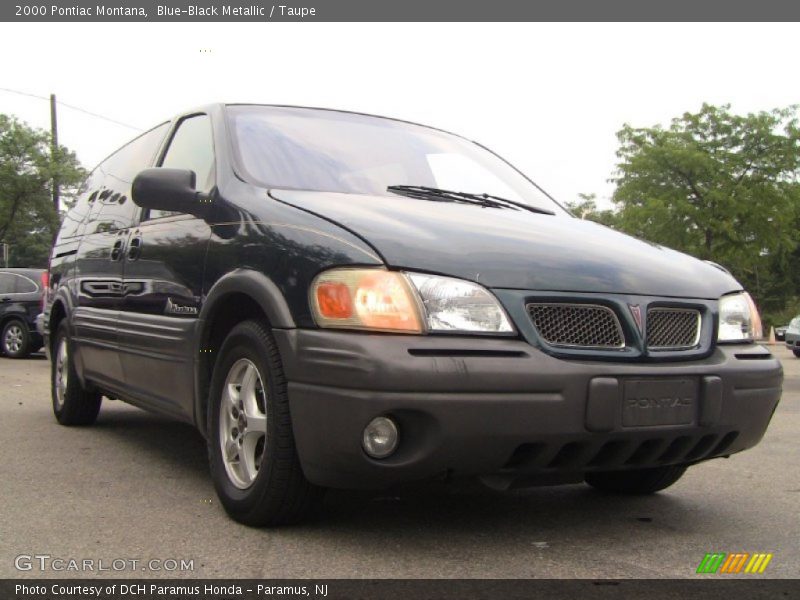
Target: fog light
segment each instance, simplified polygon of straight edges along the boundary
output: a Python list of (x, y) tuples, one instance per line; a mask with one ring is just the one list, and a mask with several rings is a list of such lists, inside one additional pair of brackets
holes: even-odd
[(370, 422), (364, 430), (362, 441), (362, 445), (365, 451), (370, 457), (378, 459), (385, 458), (392, 454), (396, 450), (399, 438), (397, 426), (392, 419), (385, 417), (377, 417)]

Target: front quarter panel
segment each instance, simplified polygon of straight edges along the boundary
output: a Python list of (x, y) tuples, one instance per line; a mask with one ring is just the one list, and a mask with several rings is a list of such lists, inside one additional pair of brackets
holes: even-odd
[(360, 265), (375, 266), (382, 265), (383, 261), (377, 252), (363, 240), (336, 224), (297, 208), (285, 205), (269, 197), (267, 191), (241, 183), (225, 193), (234, 201), (220, 200), (219, 211), (221, 218), (215, 219), (208, 250), (204, 291), (207, 297), (218, 281), (235, 268), (261, 273), (273, 282), (291, 312), (293, 323), (301, 327), (314, 327), (308, 301), (308, 292), (311, 281), (320, 271), (336, 266)]

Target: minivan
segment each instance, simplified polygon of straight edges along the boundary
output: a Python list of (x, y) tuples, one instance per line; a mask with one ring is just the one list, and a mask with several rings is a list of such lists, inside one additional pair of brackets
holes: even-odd
[(103, 398), (117, 399), (194, 424), (207, 440), (211, 475), (222, 505), (234, 519), (253, 526), (299, 522), (319, 505), (324, 488), (377, 489), (438, 478), (479, 477), (494, 488), (584, 482), (606, 493), (648, 494), (675, 483), (690, 465), (750, 449), (762, 438), (782, 393), (781, 363), (759, 344), (760, 319), (752, 299), (725, 269), (573, 216), (525, 175), (482, 145), (444, 131), (404, 121), (335, 110), (226, 103), (191, 110), (144, 133), (107, 158), (90, 173), (52, 248), (45, 318), (46, 344), (52, 360), (52, 403), (58, 423), (84, 426), (95, 421)]

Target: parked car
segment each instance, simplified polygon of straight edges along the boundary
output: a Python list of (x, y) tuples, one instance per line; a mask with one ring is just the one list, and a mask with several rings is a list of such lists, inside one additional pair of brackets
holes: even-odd
[(222, 504), (232, 517), (251, 526), (299, 521), (319, 503), (324, 488), (380, 488), (427, 478), (479, 476), (495, 487), (584, 481), (605, 492), (652, 493), (675, 483), (691, 464), (752, 448), (762, 438), (781, 395), (782, 373), (779, 361), (753, 341), (761, 335), (758, 311), (740, 284), (721, 268), (574, 217), (532, 181), (486, 148), (450, 133), (402, 121), (340, 111), (256, 105), (212, 105), (186, 113), (139, 136), (92, 170), (53, 247), (45, 322), (51, 361), (54, 416), (65, 426), (93, 423), (105, 395), (194, 424), (207, 437), (211, 474)]
[(41, 312), (44, 287), (43, 277), (47, 273), (41, 269), (0, 268), (0, 351), (8, 358), (23, 358), (40, 349), (43, 344), (42, 336), (36, 329), (36, 317)]
[(787, 324), (786, 326), (782, 326), (776, 327), (774, 331), (775, 333), (775, 337), (776, 341), (785, 341), (785, 335), (786, 331), (789, 326)]
[(787, 327), (785, 333), (785, 345), (794, 353), (795, 357), (800, 358), (800, 315), (791, 320), (790, 324)]

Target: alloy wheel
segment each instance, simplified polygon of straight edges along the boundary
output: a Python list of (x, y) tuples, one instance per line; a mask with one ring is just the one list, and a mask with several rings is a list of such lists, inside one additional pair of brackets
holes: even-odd
[(263, 461), (266, 444), (267, 421), (266, 408), (266, 392), (261, 375), (254, 363), (247, 359), (243, 358), (235, 362), (229, 370), (222, 392), (222, 398), (220, 403), (219, 438), (224, 466), (231, 482), (239, 489), (246, 489), (253, 484)]
[(3, 341), (5, 350), (7, 353), (14, 354), (18, 353), (22, 348), (24, 341), (24, 333), (21, 327), (17, 324), (11, 324), (6, 330), (5, 336)]
[(56, 405), (59, 409), (63, 406), (68, 383), (68, 348), (66, 338), (62, 338), (59, 343), (55, 359), (55, 381)]

